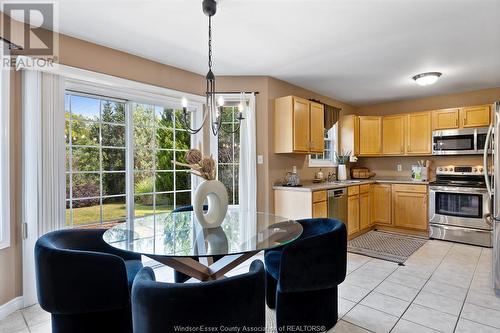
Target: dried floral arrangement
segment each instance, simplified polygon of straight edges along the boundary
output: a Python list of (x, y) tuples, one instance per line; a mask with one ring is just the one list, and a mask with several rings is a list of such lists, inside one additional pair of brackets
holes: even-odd
[(175, 161), (171, 161), (175, 164), (181, 166), (188, 167), (192, 170), (191, 173), (202, 178), (206, 180), (216, 180), (216, 165), (212, 155), (204, 157), (199, 149), (190, 149), (185, 155), (185, 159), (188, 164)]

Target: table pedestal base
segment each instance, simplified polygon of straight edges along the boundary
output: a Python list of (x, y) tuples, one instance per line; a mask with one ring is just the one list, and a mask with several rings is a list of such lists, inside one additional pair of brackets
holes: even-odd
[(189, 283), (203, 281), (210, 281), (224, 278), (226, 273), (258, 253), (260, 251), (250, 252), (242, 254), (227, 255), (214, 263), (211, 257), (200, 257), (200, 262), (190, 257), (168, 257), (148, 255), (151, 259), (155, 260), (176, 270), (191, 277), (192, 278), (185, 282)]

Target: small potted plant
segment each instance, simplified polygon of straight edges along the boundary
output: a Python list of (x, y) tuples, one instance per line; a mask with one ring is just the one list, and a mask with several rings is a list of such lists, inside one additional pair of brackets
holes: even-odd
[(347, 174), (346, 165), (350, 158), (351, 151), (350, 153), (350, 151), (346, 152), (347, 153), (341, 152), (340, 154), (336, 152), (335, 153), (336, 160), (338, 165), (337, 178), (339, 180), (346, 180), (347, 178)]

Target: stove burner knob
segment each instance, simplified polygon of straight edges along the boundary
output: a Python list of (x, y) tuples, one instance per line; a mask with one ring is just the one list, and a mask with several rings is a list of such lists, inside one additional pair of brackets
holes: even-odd
[(443, 171), (443, 168), (439, 167), (438, 170), (439, 171)]
[(479, 172), (482, 173), (483, 172), (483, 168), (479, 168)]
[(448, 171), (448, 168), (444, 168), (444, 171)]
[(475, 168), (473, 168), (473, 172), (476, 172), (479, 171)]

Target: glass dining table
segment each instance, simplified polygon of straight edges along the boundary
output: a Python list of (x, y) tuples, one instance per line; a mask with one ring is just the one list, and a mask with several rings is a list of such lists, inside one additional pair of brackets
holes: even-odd
[[(165, 213), (136, 218), (129, 223), (122, 223), (107, 230), (103, 236), (104, 241), (110, 245), (121, 250), (137, 253), (148, 257), (170, 267), (191, 277), (187, 282), (194, 282), (216, 280), (224, 277), (226, 273), (238, 265), (261, 251), (276, 248), (292, 242), (302, 234), (302, 227), (297, 221), (269, 214), (257, 212), (252, 213), (241, 211), (237, 208), (230, 208), (224, 220), (220, 226), (215, 228), (202, 228), (192, 211)], [(214, 263), (213, 257), (219, 257)]]

